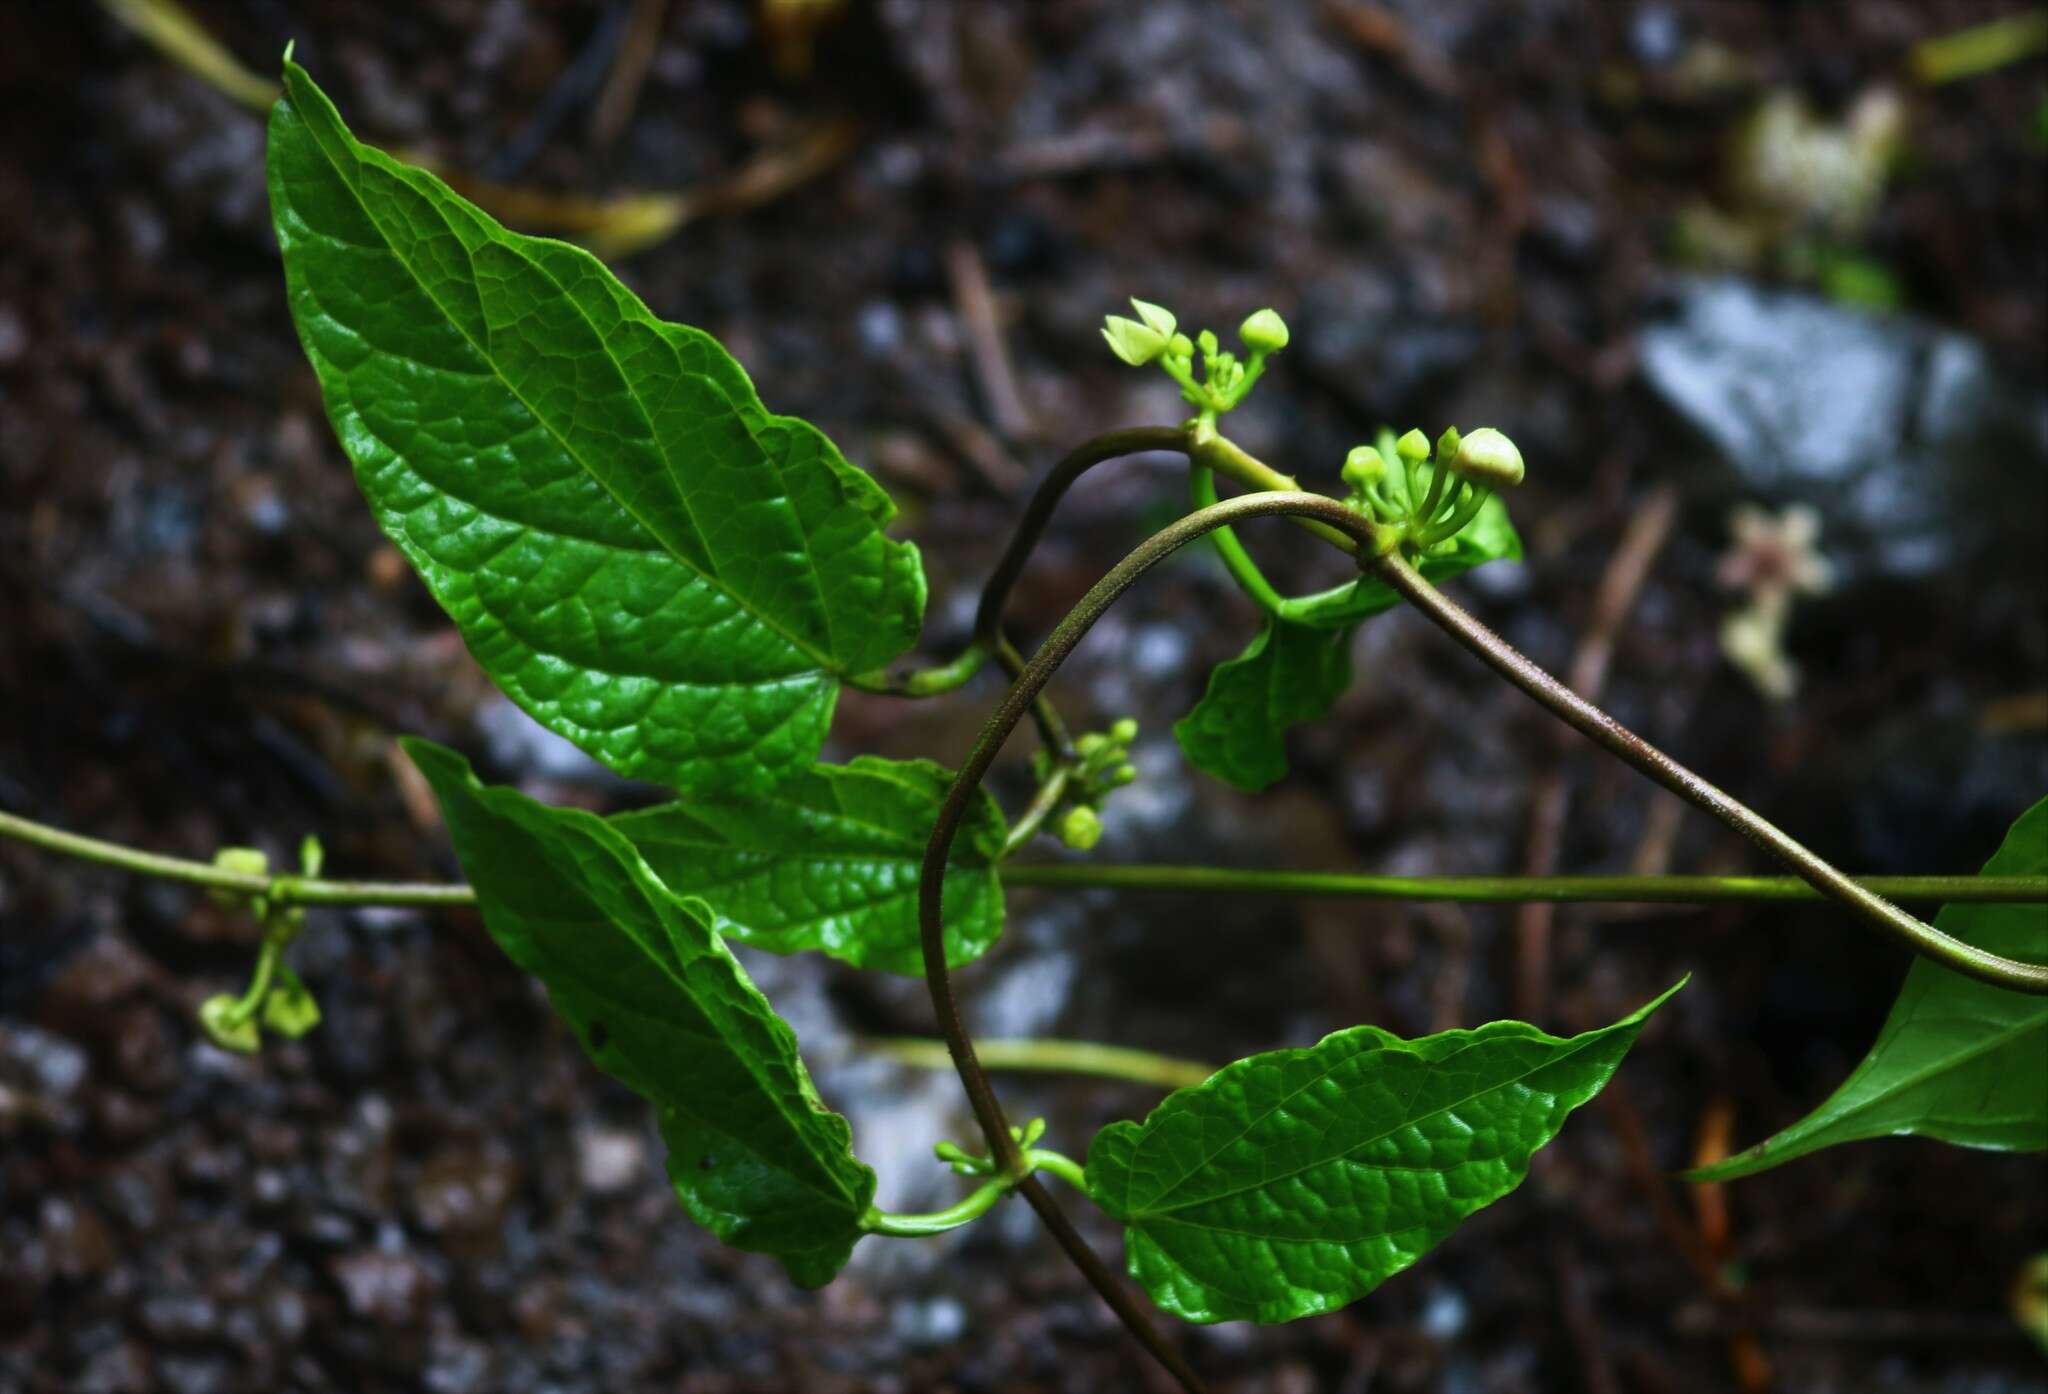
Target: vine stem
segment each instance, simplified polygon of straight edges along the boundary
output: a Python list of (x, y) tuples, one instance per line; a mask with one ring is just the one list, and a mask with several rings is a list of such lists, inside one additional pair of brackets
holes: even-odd
[[(1829, 898), (1804, 879), (1791, 876), (1628, 875), (1497, 876), (1479, 875), (1403, 876), (1155, 864), (1039, 863), (1005, 864), (1000, 873), (1005, 886), (1205, 894), (1281, 895), (1421, 903), (1590, 903), (1675, 904), (1815, 902)], [(1957, 876), (1878, 876), (1853, 878), (1865, 889), (1898, 903), (2048, 903), (2048, 876)]]
[[(1199, 1084), (1216, 1072), (1216, 1065), (1130, 1048), (1092, 1042), (1034, 1038), (982, 1038), (976, 1042), (977, 1055), (986, 1069), (1081, 1074), (1175, 1090)], [(950, 1055), (942, 1041), (892, 1037), (869, 1039), (861, 1044), (864, 1050), (903, 1065), (928, 1069), (951, 1068)]]
[[(956, 1204), (941, 1211), (920, 1213), (884, 1212), (871, 1207), (860, 1223), (864, 1233), (903, 1238), (926, 1238), (960, 1228), (988, 1213), (1001, 1199), (1015, 1188), (1016, 1182), (1009, 1174), (1001, 1174), (991, 1178)], [(1024, 1152), (1025, 1162), (1033, 1172), (1042, 1170), (1059, 1177), (1077, 1188), (1085, 1189), (1085, 1172), (1077, 1162), (1050, 1150), (1031, 1148)]]
[[(1082, 862), (1006, 864), (999, 873), (1005, 885), (1018, 887), (1307, 896), (1417, 902), (1494, 903), (1552, 902), (1689, 903), (1819, 901), (1823, 895), (1798, 877), (1657, 875), (1651, 876), (1386, 876), (1348, 873)], [(154, 853), (70, 832), (0, 811), (0, 837), (123, 871), (283, 904), (332, 907), (473, 908), (477, 897), (467, 884), (325, 879), (231, 871), (206, 862)], [(1894, 876), (1857, 878), (1869, 889), (1898, 903), (2048, 903), (2048, 876)]]
[(1023, 669), (986, 725), (949, 789), (926, 849), (919, 880), (920, 937), (926, 978), (938, 1025), (996, 1166), (1010, 1176), (1075, 1265), (1147, 1351), (1190, 1392), (1206, 1387), (1182, 1354), (1163, 1337), (1126, 1288), (1087, 1243), (1047, 1191), (1032, 1176), (966, 1026), (944, 956), (943, 879), (959, 825), (1002, 746), (1063, 661), (1115, 601), (1146, 572), (1185, 545), (1221, 527), (1256, 517), (1288, 516), (1321, 522), (1361, 545), (1373, 540), (1373, 525), (1337, 501), (1320, 495), (1292, 492), (1250, 493), (1200, 510), (1173, 523), (1140, 544), (1113, 568), (1066, 614)]
[(1361, 551), (1361, 567), (1383, 581), (1469, 651), (1557, 717), (1647, 777), (1708, 812), (1787, 865), (1814, 888), (1915, 950), (1955, 971), (1999, 987), (2036, 995), (2048, 995), (2048, 965), (2029, 963), (1994, 954), (1964, 942), (1928, 924), (1842, 872), (1756, 812), (1661, 751), (1558, 681), (1435, 587), (1396, 551), (1376, 555)]

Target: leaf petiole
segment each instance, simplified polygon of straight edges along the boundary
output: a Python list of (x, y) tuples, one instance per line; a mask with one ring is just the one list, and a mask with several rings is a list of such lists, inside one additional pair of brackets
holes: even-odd
[[(986, 1214), (1022, 1180), (1022, 1176), (996, 1174), (954, 1205), (940, 1211), (920, 1213), (892, 1213), (870, 1208), (861, 1223), (864, 1232), (892, 1237), (918, 1238), (930, 1237), (963, 1227)], [(1031, 1148), (1021, 1153), (1026, 1176), (1040, 1170), (1060, 1178), (1070, 1185), (1086, 1192), (1084, 1167), (1064, 1155), (1047, 1149)]]

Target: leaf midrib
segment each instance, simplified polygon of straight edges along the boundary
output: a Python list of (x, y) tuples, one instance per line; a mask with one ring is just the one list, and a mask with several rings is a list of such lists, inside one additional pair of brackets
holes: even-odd
[[(2036, 1031), (2048, 1029), (2048, 1011), (1979, 1042), (1967, 1050), (1925, 1066), (1878, 1092), (1835, 1114), (1806, 1135), (1807, 1139), (1871, 1110), (1937, 1075), (1959, 1069), (1986, 1054), (2004, 1047)], [(1847, 1087), (1856, 1081), (1853, 1076), (1843, 1087)]]
[[(809, 641), (789, 631), (780, 621), (762, 611), (751, 599), (730, 588), (716, 572), (707, 571), (677, 553), (651, 524), (622, 499), (612, 487), (592, 469), (559, 431), (511, 384), (486, 346), (477, 342), (403, 255), (394, 247), (377, 214), (320, 139), (310, 141), (344, 186), (357, 206), (377, 230), (385, 251), (471, 348), (490, 367), (490, 375), (560, 447), (565, 455), (627, 515), (660, 545), (660, 553), (715, 586), (749, 614), (827, 672), (837, 672), (836, 660), (818, 651)], [(649, 438), (673, 481), (676, 472), (665, 448), (648, 417), (645, 403), (621, 370), (618, 376), (649, 429)], [(533, 261), (516, 247), (493, 238), (493, 245), (504, 247), (560, 291), (561, 286), (548, 270)], [(364, 164), (368, 156), (382, 154), (356, 141), (345, 129), (339, 135), (350, 144), (357, 165)], [(583, 308), (564, 292), (563, 297), (602, 344), (602, 336)], [(678, 489), (678, 496), (700, 534), (704, 535), (686, 492)], [(399, 176), (403, 167), (393, 163), (382, 171), (410, 189), (413, 185)], [(698, 373), (680, 375), (701, 377), (724, 398), (715, 381)], [(815, 580), (817, 575), (807, 540), (804, 550)], [(429, 201), (436, 216), (447, 226), (440, 208)], [(756, 438), (742, 415), (742, 425), (751, 440)], [(474, 269), (474, 254), (464, 247), (465, 256)], [(306, 116), (301, 111), (299, 121), (310, 129)]]
[[(1169, 1216), (1194, 1206), (1213, 1204), (1282, 1183), (1313, 1170), (1350, 1159), (1352, 1155), (1402, 1130), (1438, 1117), (1487, 1094), (1515, 1085), (1541, 1070), (1565, 1063), (1604, 1040), (1614, 1027), (1588, 1037), (1568, 1051), (1549, 1058), (1516, 1075), (1416, 1116), (1404, 1116), (1400, 1122), (1335, 1154), (1319, 1158), (1276, 1176), (1264, 1177), (1252, 1184), (1233, 1187), (1173, 1206), (1160, 1206), (1162, 1201), (1214, 1162), (1221, 1152), (1246, 1137), (1257, 1126), (1283, 1105), (1330, 1077), (1339, 1065), (1334, 1065), (1300, 1087), (1237, 1134), (1144, 1210), (1130, 1213), (1132, 1220)], [(1436, 1069), (1483, 1043), (1475, 1039), (1438, 1061), (1424, 1061), (1425, 1068)]]
[[(704, 1026), (701, 1030), (616, 996), (583, 971), (573, 955), (549, 954), (552, 974), (591, 998), (607, 1014), (620, 1011), (648, 1022), (663, 1030), (715, 1043), (744, 1063), (751, 1055), (717, 1028), (691, 988), (660, 955), (651, 951), (629, 930), (613, 925), (633, 946), (640, 956), (662, 974), (693, 1006)], [(828, 1201), (854, 1209), (853, 1195), (838, 1189), (831, 1156), (822, 1156), (800, 1142), (802, 1151), (823, 1175), (834, 1178), (834, 1189), (824, 1189), (816, 1178), (778, 1164), (721, 1124), (717, 1130), (752, 1149), (766, 1162), (803, 1188)], [(782, 1097), (783, 1091), (770, 1085), (755, 1068), (744, 1068), (744, 1075), (752, 1081), (778, 1116), (801, 1141), (803, 1117), (793, 1115)], [(698, 1111), (664, 1090), (659, 1105), (698, 1117)], [(601, 922), (613, 924), (600, 905), (584, 893)], [(647, 907), (658, 923), (661, 917), (651, 902)], [(801, 1088), (793, 1090), (801, 1102)]]

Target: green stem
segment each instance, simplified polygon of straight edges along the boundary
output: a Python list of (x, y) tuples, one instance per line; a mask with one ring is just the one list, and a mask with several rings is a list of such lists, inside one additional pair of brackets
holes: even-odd
[[(884, 1212), (871, 1208), (861, 1222), (864, 1232), (886, 1236), (913, 1238), (932, 1237), (964, 1226), (986, 1214), (1004, 1196), (1017, 1187), (1020, 1178), (998, 1173), (950, 1208), (934, 1212), (916, 1213)], [(1086, 1192), (1084, 1170), (1079, 1164), (1057, 1152), (1034, 1148), (1023, 1153), (1028, 1175), (1043, 1170)]]
[[(1813, 901), (1823, 896), (1800, 878), (1739, 876), (1394, 877), (1323, 872), (1086, 863), (1006, 864), (1001, 877), (1010, 886), (1324, 896), (1423, 902), (1577, 902), (1687, 903)], [(205, 862), (162, 855), (71, 833), (0, 811), (0, 836), (122, 871), (290, 905), (413, 908), (469, 908), (477, 904), (473, 890), (466, 884), (335, 880), (235, 872)], [(1875, 893), (1908, 903), (2048, 903), (2048, 876), (1893, 876), (1855, 878)]]
[(141, 875), (191, 884), (251, 898), (265, 898), (275, 905), (343, 905), (430, 908), (473, 906), (476, 902), (472, 888), (458, 883), (359, 882), (233, 871), (204, 862), (161, 855), (65, 831), (0, 811), (0, 835), (48, 850)]
[(2048, 995), (2048, 965), (2021, 961), (1983, 950), (1947, 934), (1858, 883), (1752, 809), (1677, 762), (1566, 687), (1441, 592), (1397, 552), (1366, 556), (1361, 564), (1477, 657), (1561, 720), (1655, 782), (1715, 816), (1792, 869), (1824, 895), (1854, 912), (1858, 917), (1944, 966), (1995, 986), (2036, 995)]
[(952, 692), (963, 686), (977, 674), (990, 656), (989, 648), (978, 642), (972, 642), (957, 658), (946, 664), (924, 669), (895, 674), (879, 669), (846, 678), (847, 685), (866, 692), (913, 698), (925, 698)]
[[(1591, 903), (1672, 904), (1818, 902), (1828, 897), (1799, 877), (1673, 875), (1491, 876), (1390, 876), (1308, 871), (1277, 871), (1198, 866), (1079, 863), (1006, 864), (1000, 876), (1007, 887), (1323, 897), (1418, 903)], [(2048, 903), (2048, 876), (1882, 876), (1852, 878), (1867, 890), (1899, 903)]]
[(1056, 764), (1044, 782), (1040, 784), (1031, 802), (1012, 825), (998, 858), (1004, 861), (1030, 842), (1063, 798), (1074, 772), (1074, 767), (1070, 762), (1062, 761)]
[(944, 953), (943, 883), (958, 828), (1001, 748), (1061, 664), (1117, 598), (1149, 570), (1190, 543), (1221, 527), (1265, 515), (1310, 519), (1369, 552), (1376, 537), (1375, 526), (1339, 502), (1320, 495), (1280, 492), (1248, 494), (1185, 516), (1145, 540), (1099, 580), (1063, 618), (1019, 674), (959, 770), (937, 816), (920, 871), (918, 900), (921, 948), (927, 984), (938, 1024), (998, 1170), (1022, 1177), (1017, 1186), (1066, 1253), (1127, 1329), (1190, 1392), (1204, 1385), (1182, 1355), (1160, 1335), (1150, 1319), (1047, 1192), (1029, 1176), (1021, 1150), (969, 1034)]
[[(974, 1042), (983, 1066), (995, 1070), (1074, 1073), (1172, 1089), (1201, 1083), (1216, 1071), (1214, 1065), (1106, 1044), (1062, 1040), (982, 1038)], [(916, 1038), (883, 1038), (865, 1042), (866, 1049), (898, 1063), (919, 1068), (944, 1069), (952, 1067), (944, 1041)]]
[[(1241, 589), (1268, 614), (1279, 616), (1286, 602), (1271, 584), (1231, 529), (1219, 528), (1211, 536), (1211, 542), (1226, 568)], [(1214, 472), (1209, 465), (1195, 461), (1190, 468), (1191, 497), (1196, 509), (1206, 508), (1219, 502)]]
[(270, 988), (284, 945), (284, 940), (276, 932), (266, 933), (259, 949), (259, 955), (249, 987), (235, 1003), (229, 1015), (237, 1023), (248, 1022), (260, 1008)]

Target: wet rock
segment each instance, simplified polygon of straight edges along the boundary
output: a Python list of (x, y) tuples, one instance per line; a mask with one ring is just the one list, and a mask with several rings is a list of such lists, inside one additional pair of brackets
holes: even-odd
[(362, 1250), (332, 1259), (328, 1266), (350, 1312), (357, 1317), (389, 1326), (414, 1325), (424, 1316), (432, 1294), (433, 1282), (422, 1263), (408, 1255), (377, 1250)]
[(167, 1394), (218, 1394), (229, 1387), (231, 1368), (225, 1359), (214, 1356), (179, 1355), (166, 1357), (159, 1362), (157, 1373), (160, 1386)]
[(0, 1250), (8, 1255), (7, 1263), (0, 1264), (0, 1332), (19, 1330), (34, 1320), (41, 1294), (53, 1268), (48, 1248), (39, 1238), (30, 1237), (19, 1228), (0, 1226)]
[(85, 1364), (72, 1387), (78, 1394), (150, 1394), (155, 1387), (152, 1364), (147, 1351), (140, 1342), (130, 1340), (120, 1342), (96, 1353)]
[(106, 1224), (91, 1208), (69, 1198), (53, 1195), (45, 1197), (40, 1208), (41, 1234), (53, 1271), (66, 1279), (77, 1281), (98, 1275), (110, 1265), (114, 1257), (113, 1240)]
[(7, 1024), (0, 1026), (0, 1079), (28, 1088), (49, 1104), (71, 1101), (89, 1072), (86, 1052), (72, 1042), (51, 1033), (27, 1026)]
[(166, 1171), (160, 1162), (153, 1160), (148, 1162), (131, 1163), (108, 1176), (98, 1197), (103, 1209), (131, 1236), (145, 1236), (153, 1233), (162, 1225), (169, 1200), (169, 1185)]
[(961, 1302), (949, 1296), (939, 1295), (927, 1298), (907, 1300), (897, 1303), (891, 1314), (891, 1328), (899, 1340), (914, 1347), (931, 1347), (944, 1345), (957, 1339), (965, 1329), (966, 1314)]
[(176, 1174), (182, 1190), (199, 1194), (222, 1194), (235, 1187), (246, 1171), (246, 1160), (237, 1148), (195, 1140), (179, 1150), (176, 1162)]
[(490, 1352), (482, 1343), (444, 1335), (436, 1337), (430, 1348), (428, 1361), (421, 1375), (422, 1383), (429, 1394), (473, 1394), (487, 1388), (491, 1372)]
[(359, 1099), (348, 1122), (330, 1132), (321, 1159), (324, 1191), (332, 1201), (367, 1215), (384, 1214), (389, 1208), (393, 1163), (392, 1110), (388, 1102), (376, 1094)]
[(152, 1292), (141, 1301), (137, 1314), (142, 1327), (155, 1341), (170, 1345), (188, 1345), (203, 1342), (214, 1336), (220, 1325), (220, 1310), (209, 1297), (189, 1291), (171, 1290)]
[(640, 1173), (645, 1159), (645, 1144), (637, 1132), (622, 1129), (592, 1127), (579, 1130), (576, 1139), (578, 1176), (586, 1190), (599, 1195), (613, 1194), (627, 1189)]
[(507, 1208), (517, 1191), (520, 1174), (517, 1163), (499, 1149), (456, 1146), (441, 1149), (422, 1164), (410, 1194), (410, 1207), (415, 1221), (429, 1233), (471, 1240), (496, 1235), (503, 1225)]
[(1768, 291), (1737, 279), (1718, 278), (1679, 282), (1674, 314), (1642, 333), (1641, 366), (1651, 387), (1716, 448), (1742, 495), (1774, 501), (1800, 498), (1822, 508), (1825, 546), (1846, 572), (1920, 576), (1945, 567), (2015, 527), (2032, 528), (2048, 513), (2048, 401), (2005, 380), (1981, 344), (1908, 317), (1877, 317), (1797, 293)]
[(623, 787), (625, 782), (568, 740), (542, 726), (519, 707), (499, 696), (482, 703), (475, 714), (475, 723), (491, 763), (518, 776), (594, 787)]
[(154, 973), (154, 963), (122, 935), (103, 931), (69, 959), (45, 987), (40, 1004), (44, 1020), (73, 1034), (83, 1034), (106, 1008), (138, 992), (149, 983)]
[(92, 1103), (92, 1115), (95, 1132), (103, 1141), (118, 1146), (127, 1145), (154, 1134), (162, 1126), (162, 1110), (125, 1090), (108, 1088), (95, 1094)]
[(134, 1089), (144, 1094), (158, 1094), (169, 1090), (177, 1081), (180, 1071), (179, 1053), (161, 1010), (151, 1003), (137, 1003), (119, 1011), (112, 1030), (114, 1064), (121, 1078)]

